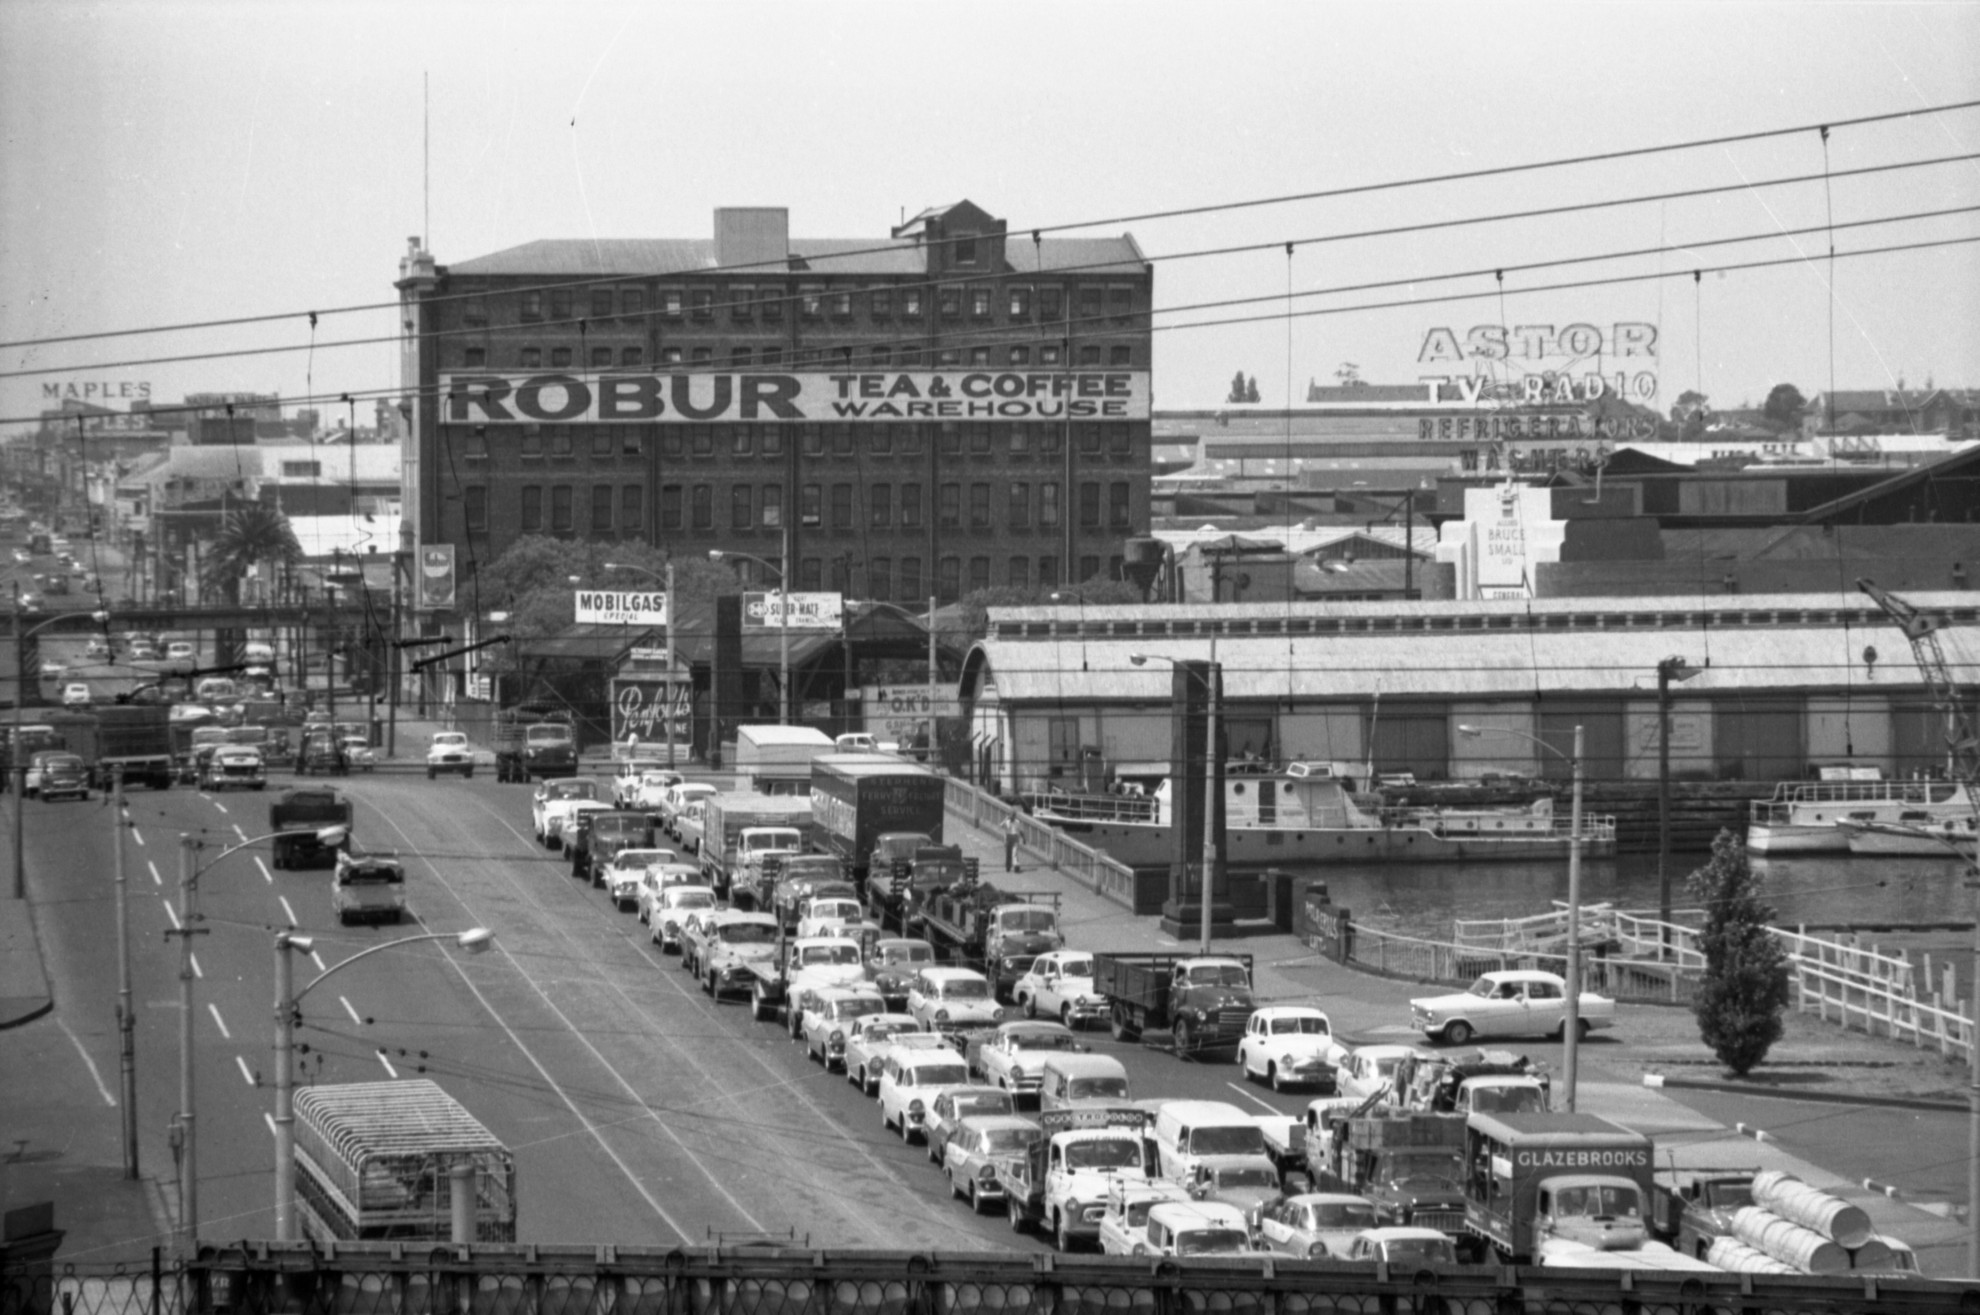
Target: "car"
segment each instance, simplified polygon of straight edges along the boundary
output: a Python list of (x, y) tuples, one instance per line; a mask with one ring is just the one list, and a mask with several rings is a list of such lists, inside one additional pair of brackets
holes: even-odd
[[(41, 595), (31, 590), (23, 590), (17, 595), (19, 610), (28, 614), (40, 613), (44, 605)], [(48, 664), (45, 660), (42, 668), (46, 671)]]
[(532, 809), (534, 831), (537, 841), (546, 848), (560, 848), (561, 830), (566, 817), (578, 802), (589, 801), (603, 804), (599, 783), (595, 779), (584, 777), (545, 778), (534, 791)]
[(1304, 1259), (1346, 1259), (1356, 1236), (1378, 1226), (1375, 1206), (1366, 1198), (1355, 1194), (1318, 1192), (1284, 1196), (1266, 1204), (1259, 1214), (1259, 1241), (1273, 1253)]
[(849, 924), (856, 925), (864, 919), (864, 909), (857, 899), (845, 897), (813, 898), (806, 902), (799, 917), (797, 935), (801, 938), (832, 934)]
[(1295, 1086), (1330, 1094), (1337, 1085), (1337, 1068), (1348, 1049), (1334, 1039), (1328, 1016), (1320, 1009), (1304, 1006), (1268, 1006), (1254, 1012), (1239, 1043), (1237, 1061), (1246, 1079), (1264, 1082), (1281, 1091)]
[(1003, 1020), (1003, 1011), (996, 1003), (990, 982), (983, 974), (966, 968), (931, 965), (918, 971), (910, 987), (907, 999), (907, 1010), (926, 1031), (977, 1027), (992, 1027)]
[(1349, 1052), (1337, 1068), (1337, 1092), (1340, 1097), (1362, 1101), (1391, 1086), (1398, 1062), (1406, 1055), (1426, 1056), (1430, 1053), (1414, 1045), (1382, 1044), (1359, 1047)]
[(630, 809), (644, 806), (639, 793), (651, 777), (663, 785), (674, 784), (684, 779), (680, 773), (666, 769), (662, 763), (649, 758), (639, 757), (622, 763), (613, 781), (613, 799), (620, 809)]
[(132, 642), (126, 651), (127, 660), (131, 662), (157, 662), (160, 658), (160, 652), (154, 644), (147, 642)]
[(1165, 1179), (1140, 1179), (1117, 1177), (1109, 1183), (1108, 1201), (1099, 1225), (1099, 1237), (1102, 1253), (1112, 1255), (1147, 1255), (1146, 1225), (1149, 1212), (1155, 1205), (1165, 1203), (1187, 1203), (1189, 1195), (1181, 1186)]
[(86, 683), (72, 682), (62, 687), (62, 705), (68, 708), (86, 708), (92, 705), (93, 699), (90, 688)]
[(350, 735), (342, 738), (338, 744), (343, 753), (347, 771), (352, 769), (370, 772), (375, 770), (378, 760), (377, 751), (364, 735)]
[(93, 636), (86, 643), (84, 652), (86, 659), (100, 661), (109, 661), (114, 655), (110, 641), (100, 636)]
[[(1566, 1024), (1566, 985), (1556, 974), (1531, 970), (1503, 970), (1483, 973), (1466, 992), (1411, 1000), (1411, 1024), (1434, 1042), (1463, 1046), (1475, 1037), (1496, 1038), (1564, 1035)], [(1591, 1030), (1614, 1025), (1614, 1000), (1583, 990), (1578, 1001), (1578, 1031), (1585, 1038)]]
[(1145, 1226), (1145, 1241), (1131, 1254), (1179, 1258), (1202, 1256), (1253, 1255), (1255, 1251), (1244, 1216), (1237, 1208), (1225, 1204), (1203, 1201), (1159, 1202), (1149, 1208)]
[(767, 914), (729, 910), (704, 920), (704, 935), (696, 954), (697, 974), (706, 993), (718, 1001), (732, 993), (750, 993), (758, 976), (773, 969), (779, 931), (774, 918)]
[(603, 886), (620, 911), (636, 911), (640, 922), (645, 923), (651, 899), (642, 899), (646, 876), (657, 878), (651, 883), (652, 899), (671, 884), (691, 884), (699, 879), (698, 869), (678, 862), (678, 856), (670, 849), (630, 848), (617, 851), (599, 871), (597, 884)]
[(947, 1142), (965, 1118), (1016, 1114), (1015, 1102), (1010, 1092), (977, 1083), (941, 1089), (934, 1098), (925, 1127), (925, 1140), (930, 1161), (942, 1166)]
[(718, 787), (709, 783), (682, 780), (668, 787), (661, 797), (658, 812), (662, 829), (677, 839), (681, 839), (681, 815), (689, 804), (718, 792)]
[(963, 1056), (948, 1048), (910, 1048), (899, 1046), (890, 1047), (883, 1064), (877, 1089), (884, 1130), (897, 1130), (904, 1143), (910, 1143), (924, 1135), (929, 1108), (939, 1088), (968, 1084), (968, 1070)]
[(698, 977), (699, 973), (698, 959), (703, 946), (712, 936), (712, 926), (715, 920), (729, 912), (727, 905), (719, 905), (705, 910), (695, 909), (686, 911), (679, 924), (680, 968)]
[(866, 1016), (856, 1021), (848, 1031), (842, 1064), (849, 1082), (859, 1087), (863, 1094), (871, 1094), (877, 1080), (884, 1051), (898, 1039), (909, 1037), (925, 1037), (937, 1044), (947, 1044), (933, 1034), (923, 1033), (911, 1015), (892, 1011)]
[(1076, 1029), (1088, 1023), (1106, 1020), (1109, 1002), (1093, 986), (1093, 955), (1087, 951), (1058, 950), (1041, 954), (1013, 987), (1013, 999), (1028, 1018), (1055, 1018), (1068, 1027)]
[(1003, 1200), (1004, 1194), (995, 1172), (999, 1161), (1020, 1154), (1044, 1137), (1042, 1128), (1031, 1120), (1014, 1114), (976, 1114), (964, 1117), (944, 1139), (939, 1160), (953, 1196), (966, 1199), (973, 1213), (982, 1213)]
[(756, 1017), (773, 1017), (780, 997), (786, 1008), (786, 1025), (793, 1040), (800, 1036), (803, 1023), (801, 996), (807, 988), (866, 986), (859, 944), (849, 938), (833, 935), (798, 939), (789, 943), (784, 962), (777, 968), (783, 977), (780, 982), (766, 975), (752, 991)]
[(187, 641), (172, 641), (167, 644), (163, 660), (170, 666), (176, 669), (189, 670), (197, 665), (197, 653), (194, 645)]
[(473, 749), (465, 733), (457, 731), (441, 731), (432, 735), (426, 755), (426, 773), (429, 780), (435, 779), (440, 772), (457, 772), (465, 779), (473, 778), (475, 765)]
[(260, 748), (243, 744), (220, 744), (203, 761), (199, 771), (198, 788), (209, 792), (235, 788), (255, 790), (264, 790), (266, 786), (265, 763)]
[(33, 755), (24, 774), (23, 789), (25, 797), (46, 800), (65, 797), (87, 800), (90, 796), (90, 770), (79, 755), (60, 750), (44, 750)]
[(1453, 1265), (1457, 1263), (1455, 1245), (1448, 1235), (1436, 1229), (1411, 1226), (1389, 1226), (1364, 1230), (1350, 1242), (1346, 1260), (1363, 1263), (1384, 1263), (1410, 1272), (1427, 1265)]
[(348, 773), (349, 765), (341, 744), (330, 732), (327, 726), (306, 728), (298, 755), (296, 769), (298, 776), (320, 772), (326, 774), (343, 775)]
[(857, 1019), (884, 1013), (884, 1005), (877, 992), (868, 985), (806, 987), (793, 997), (791, 1006), (801, 1017), (801, 1035), (808, 1059), (817, 1059), (829, 1073), (836, 1065), (843, 1066), (846, 1040), (850, 1025)]
[(1011, 1093), (1014, 1098), (1036, 1099), (1040, 1090), (1044, 1062), (1053, 1055), (1084, 1050), (1071, 1030), (1061, 1023), (1039, 1020), (1018, 1020), (999, 1024), (995, 1032), (982, 1041), (974, 1057), (986, 1083)]
[(683, 780), (681, 773), (671, 770), (649, 770), (641, 773), (637, 788), (627, 806), (658, 813), (661, 801), (666, 791)]
[(649, 899), (647, 882), (658, 882), (663, 873), (649, 870), (643, 877), (640, 897), (645, 913), (643, 920), (649, 926), (651, 943), (659, 946), (662, 952), (680, 952), (682, 923), (689, 914), (698, 910), (711, 910), (717, 906), (712, 887), (684, 883), (660, 886)]
[(937, 961), (932, 943), (920, 938), (890, 937), (874, 942), (866, 957), (866, 973), (888, 1002), (890, 1011), (905, 1012), (907, 999), (915, 976), (923, 967), (932, 965)]

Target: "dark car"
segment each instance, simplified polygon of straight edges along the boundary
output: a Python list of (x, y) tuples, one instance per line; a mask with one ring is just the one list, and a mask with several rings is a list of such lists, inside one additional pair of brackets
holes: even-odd
[(89, 768), (79, 755), (61, 751), (43, 751), (34, 756), (28, 769), (26, 795), (47, 800), (62, 797), (89, 799), (91, 779)]
[(348, 775), (348, 765), (343, 749), (334, 735), (327, 727), (310, 727), (305, 735), (297, 761), (296, 771), (299, 776), (317, 773), (336, 775)]

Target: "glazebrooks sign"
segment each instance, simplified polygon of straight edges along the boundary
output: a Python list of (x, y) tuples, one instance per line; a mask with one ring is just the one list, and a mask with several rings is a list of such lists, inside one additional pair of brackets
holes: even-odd
[(1148, 373), (1131, 371), (1052, 372), (998, 371), (880, 372), (837, 373), (713, 373), (590, 375), (555, 373), (528, 375), (451, 374), (440, 376), (444, 420), (451, 423), (793, 423), (847, 421), (903, 422), (953, 420), (1144, 420), (1150, 417)]

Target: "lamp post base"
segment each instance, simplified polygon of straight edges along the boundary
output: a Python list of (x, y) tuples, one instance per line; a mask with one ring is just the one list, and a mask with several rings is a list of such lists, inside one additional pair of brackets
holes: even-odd
[[(1170, 899), (1164, 902), (1160, 924), (1163, 933), (1191, 945), (1196, 944), (1201, 932), (1201, 903), (1195, 899), (1183, 900)], [(1231, 938), (1239, 934), (1235, 907), (1226, 899), (1213, 897), (1211, 905), (1211, 929), (1213, 938)]]

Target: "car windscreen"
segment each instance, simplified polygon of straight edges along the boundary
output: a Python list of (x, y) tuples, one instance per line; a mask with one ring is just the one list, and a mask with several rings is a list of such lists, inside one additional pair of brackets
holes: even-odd
[(1034, 1144), (1042, 1138), (1042, 1130), (1026, 1128), (994, 1128), (986, 1133), (984, 1152), (993, 1155), (1004, 1155), (1015, 1154)]
[(1004, 1091), (985, 1090), (957, 1093), (954, 1098), (955, 1109), (959, 1116), (982, 1114), (1000, 1114), (1014, 1112), (1014, 1102), (1011, 1093)]
[(1224, 1254), (1250, 1251), (1249, 1235), (1243, 1229), (1198, 1229), (1178, 1234), (1176, 1243), (1178, 1255)]
[(1454, 1249), (1449, 1239), (1437, 1238), (1391, 1239), (1385, 1246), (1389, 1265), (1454, 1263)]
[(1117, 1099), (1124, 1100), (1128, 1098), (1128, 1082), (1126, 1078), (1114, 1077), (1074, 1079), (1068, 1086), (1068, 1096), (1077, 1099)]
[(957, 979), (941, 983), (938, 992), (942, 999), (953, 1000), (984, 999), (988, 998), (988, 985), (986, 981), (978, 979)]
[(1265, 1154), (1262, 1131), (1254, 1124), (1233, 1125), (1201, 1127), (1194, 1130), (1189, 1137), (1189, 1150), (1196, 1155), (1220, 1155)]
[(1354, 1202), (1323, 1203), (1313, 1205), (1313, 1226), (1317, 1228), (1358, 1230), (1378, 1226), (1373, 1204)]
[(651, 830), (643, 815), (629, 816), (602, 816), (594, 818), (592, 824), (595, 836), (602, 838), (621, 839), (645, 835)]
[(718, 937), (729, 944), (766, 944), (774, 941), (777, 933), (774, 927), (752, 922), (724, 925), (717, 930)]
[(1141, 1150), (1138, 1142), (1125, 1136), (1076, 1141), (1066, 1146), (1066, 1165), (1073, 1169), (1092, 1168), (1097, 1169), (1138, 1167), (1141, 1162)]
[(931, 963), (935, 960), (932, 947), (922, 944), (920, 945), (891, 945), (881, 947), (878, 956), (878, 962), (884, 965), (897, 965), (915, 963)]
[(860, 962), (857, 947), (848, 943), (807, 946), (800, 952), (800, 962), (805, 966), (822, 965), (855, 965)]
[(589, 800), (598, 798), (598, 787), (594, 781), (586, 779), (573, 779), (555, 783), (548, 798), (565, 800), (582, 799)]
[(886, 1011), (883, 1001), (869, 997), (860, 996), (835, 1001), (831, 1012), (834, 1019), (844, 1021)]
[(1248, 980), (1244, 969), (1238, 964), (1198, 964), (1189, 969), (1188, 978), (1190, 985), (1223, 985), (1241, 987), (1248, 987)]
[(668, 907), (679, 909), (697, 909), (714, 907), (715, 901), (712, 891), (704, 890), (670, 892), (667, 897)]
[(1050, 909), (1021, 909), (1007, 911), (999, 916), (999, 926), (1006, 931), (1020, 931), (1047, 932), (1056, 929), (1056, 916)]
[(1296, 1016), (1275, 1018), (1271, 1020), (1270, 1032), (1274, 1035), (1329, 1035), (1328, 1023), (1324, 1018)]
[(1233, 1166), (1221, 1168), (1214, 1173), (1218, 1189), (1228, 1190), (1244, 1188), (1278, 1188), (1279, 1180), (1276, 1170), (1266, 1166)]
[(970, 1079), (966, 1066), (960, 1063), (932, 1063), (914, 1066), (903, 1073), (904, 1084), (916, 1086), (935, 1086), (964, 1084)]

